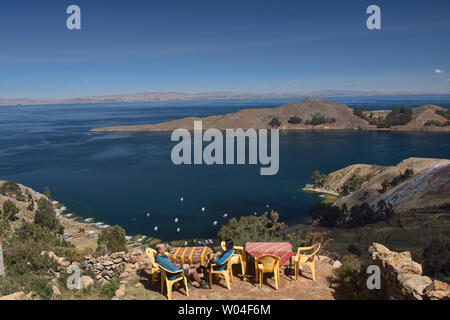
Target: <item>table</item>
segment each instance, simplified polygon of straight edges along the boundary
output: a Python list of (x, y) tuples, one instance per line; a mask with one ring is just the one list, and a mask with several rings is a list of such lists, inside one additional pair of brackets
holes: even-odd
[(280, 267), (289, 262), (291, 258), (294, 254), (292, 250), (292, 245), (287, 242), (248, 242), (245, 247), (245, 251), (249, 254), (255, 258), (255, 260), (262, 256), (267, 255), (271, 255), (276, 256), (280, 258)]
[(213, 251), (211, 248), (204, 246), (202, 247), (175, 247), (170, 250), (168, 257), (169, 260), (175, 263), (187, 264), (191, 265), (198, 264), (203, 267), (207, 267), (209, 260), (209, 256)]

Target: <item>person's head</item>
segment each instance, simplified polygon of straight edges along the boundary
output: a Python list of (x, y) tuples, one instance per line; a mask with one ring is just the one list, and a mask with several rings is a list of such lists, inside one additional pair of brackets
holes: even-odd
[(157, 254), (164, 254), (165, 250), (165, 245), (163, 243), (159, 243), (155, 245), (154, 249), (156, 250)]
[(226, 239), (225, 247), (227, 251), (232, 249), (234, 248), (234, 244), (232, 239), (228, 239), (227, 241)]

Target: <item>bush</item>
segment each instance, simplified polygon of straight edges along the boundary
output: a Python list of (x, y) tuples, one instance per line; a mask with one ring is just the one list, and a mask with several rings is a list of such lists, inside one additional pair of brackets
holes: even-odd
[(328, 118), (324, 116), (319, 114), (314, 114), (310, 120), (306, 120), (305, 125), (310, 125), (315, 126), (323, 124), (333, 123), (337, 121), (336, 120), (333, 116), (333, 118)]
[(433, 239), (428, 246), (424, 249), (423, 254), (423, 268), (424, 274), (442, 281), (449, 282), (450, 280), (450, 242), (447, 242), (442, 239)]
[(377, 204), (377, 208), (375, 209), (370, 206), (367, 202), (363, 203), (360, 205), (356, 205), (351, 208), (349, 218), (351, 226), (362, 226), (380, 221), (385, 220), (392, 218), (395, 214), (391, 204), (387, 204), (384, 200), (380, 200)]
[(103, 246), (110, 252), (108, 253), (123, 251), (127, 251), (126, 244), (127, 243), (125, 230), (121, 226), (115, 225), (102, 230), (98, 238), (99, 248)]
[(356, 170), (348, 180), (342, 185), (340, 193), (342, 196), (347, 195), (359, 189), (361, 186), (366, 180), (367, 179), (359, 175), (359, 170)]
[(450, 109), (445, 109), (447, 110), (435, 110), (435, 113), (447, 119), (448, 120), (450, 120)]
[(341, 260), (342, 265), (340, 268), (333, 270), (333, 277), (329, 280), (335, 288), (337, 294), (339, 294), (342, 298), (351, 299), (357, 299), (361, 294), (366, 287), (366, 282), (367, 276), (364, 269), (362, 262), (354, 255), (350, 254), (348, 255), (344, 255)]
[(45, 300), (49, 300), (50, 299), (53, 292), (52, 288), (49, 284), (47, 279), (41, 278), (36, 278), (31, 281), (30, 289), (40, 297)]
[(49, 248), (42, 244), (30, 241), (26, 241), (24, 242), (16, 242), (4, 248), (4, 255), (5, 269), (8, 276), (19, 280), (22, 279), (21, 285), (26, 285), (29, 277), (34, 275), (39, 276), (46, 275), (49, 270), (56, 270), (57, 264), (53, 259), (49, 259), (48, 257), (40, 255), (41, 251)]
[(270, 120), (269, 125), (273, 128), (278, 127), (282, 124), (281, 123), (278, 118), (274, 117), (273, 117), (271, 121)]
[(311, 206), (309, 210), (309, 214), (315, 222), (323, 226), (330, 227), (336, 227), (344, 222), (344, 211), (338, 207), (330, 204), (320, 202)]
[(11, 200), (7, 200), (3, 203), (2, 210), (0, 210), (0, 219), (9, 220), (9, 221), (13, 221), (17, 219), (17, 215), (19, 212), (19, 210), (15, 204)]
[(118, 278), (113, 278), (101, 288), (100, 292), (100, 296), (105, 298), (110, 299), (115, 296), (115, 293), (118, 289), (120, 285), (120, 282)]
[(392, 126), (404, 125), (408, 123), (412, 120), (412, 109), (404, 107), (396, 107), (392, 109), (392, 110), (385, 118), (377, 121), (377, 126), (380, 128), (389, 128)]
[(363, 118), (364, 114), (363, 115), (364, 109), (363, 107), (356, 107), (358, 108), (354, 108), (353, 113), (355, 115), (361, 118)]
[(55, 212), (53, 204), (48, 200), (44, 198), (38, 199), (38, 208), (35, 214), (34, 222), (39, 225), (47, 228), (50, 230), (59, 230), (61, 226), (60, 225)]
[(318, 170), (314, 170), (311, 177), (312, 178), (314, 186), (317, 187), (322, 187), (325, 183), (328, 176), (325, 174), (321, 174)]
[(11, 277), (0, 277), (0, 296), (3, 295), (9, 295), (20, 290), (20, 288), (17, 282)]
[(23, 242), (28, 241), (32, 241), (53, 246), (57, 246), (68, 247), (72, 245), (56, 236), (56, 234), (45, 227), (35, 224), (24, 222), (22, 226), (17, 230), (16, 234), (18, 241)]
[(25, 197), (22, 192), (20, 187), (16, 182), (12, 181), (8, 181), (4, 183), (3, 184), (1, 188), (1, 194), (11, 196), (15, 198), (16, 200), (21, 201), (25, 201)]
[(225, 225), (221, 227), (218, 233), (218, 237), (220, 240), (233, 239), (235, 245), (245, 245), (246, 242), (263, 241), (279, 241), (282, 237), (277, 233), (287, 227), (283, 222), (278, 221), (279, 217), (278, 213), (272, 210), (269, 215), (267, 212), (260, 216), (244, 216), (239, 218), (239, 220), (233, 218)]
[(288, 120), (288, 123), (293, 124), (300, 124), (302, 121), (302, 119), (298, 117), (294, 116), (292, 118), (291, 116)]

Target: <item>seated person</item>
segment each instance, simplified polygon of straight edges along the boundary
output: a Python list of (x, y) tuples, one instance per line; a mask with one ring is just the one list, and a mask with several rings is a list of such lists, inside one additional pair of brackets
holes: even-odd
[(226, 266), (226, 263), (224, 263), (234, 252), (234, 244), (232, 239), (231, 239), (226, 240), (225, 248), (226, 246), (226, 251), (219, 255), (216, 259), (213, 259), (209, 262), (217, 265), (213, 267), (215, 271), (221, 271), (225, 270)]
[[(201, 279), (195, 267), (191, 267), (187, 264), (176, 264), (170, 261), (164, 254), (166, 249), (164, 244), (161, 243), (154, 246), (157, 253), (156, 252), (155, 258), (155, 262), (167, 270), (175, 272), (176, 271), (182, 270), (187, 278), (190, 275), (198, 282), (200, 283), (200, 287), (204, 289), (208, 289), (209, 287), (208, 283)], [(180, 276), (177, 274), (172, 274), (168, 273), (167, 276), (171, 281), (175, 279)], [(196, 288), (188, 281), (188, 290), (192, 290)]]

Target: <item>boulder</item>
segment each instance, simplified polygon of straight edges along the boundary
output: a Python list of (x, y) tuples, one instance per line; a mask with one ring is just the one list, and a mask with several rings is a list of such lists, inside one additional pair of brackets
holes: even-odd
[(25, 300), (26, 298), (25, 293), (23, 291), (19, 291), (9, 295), (3, 296), (0, 297), (0, 300)]
[(82, 288), (88, 288), (94, 285), (94, 281), (91, 277), (87, 276), (82, 276), (80, 280), (81, 282)]
[(341, 267), (342, 265), (342, 263), (338, 260), (336, 260), (333, 264), (333, 268), (334, 268), (336, 269)]
[(52, 285), (53, 296), (61, 296), (61, 293), (59, 289), (56, 285)]
[(125, 296), (125, 286), (123, 283), (116, 291), (115, 296), (117, 297), (121, 297)]

